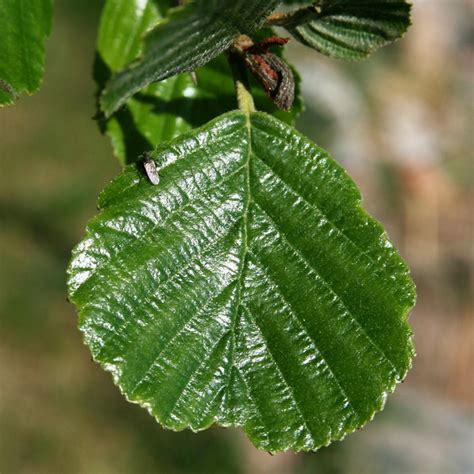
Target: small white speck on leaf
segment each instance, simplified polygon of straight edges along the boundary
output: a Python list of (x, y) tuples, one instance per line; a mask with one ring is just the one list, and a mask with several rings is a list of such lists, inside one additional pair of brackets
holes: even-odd
[(153, 185), (158, 185), (160, 181), (160, 180), (158, 172), (155, 161), (151, 158), (149, 156), (145, 156), (145, 157), (143, 161), (143, 165), (148, 178)]

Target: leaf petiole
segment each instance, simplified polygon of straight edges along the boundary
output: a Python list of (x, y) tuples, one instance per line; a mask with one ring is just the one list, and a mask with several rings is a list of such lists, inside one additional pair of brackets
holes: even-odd
[(236, 53), (230, 52), (228, 55), (228, 59), (232, 72), (234, 80), (237, 98), (238, 106), (241, 111), (247, 115), (256, 111), (254, 100), (251, 91), (247, 71), (240, 58)]

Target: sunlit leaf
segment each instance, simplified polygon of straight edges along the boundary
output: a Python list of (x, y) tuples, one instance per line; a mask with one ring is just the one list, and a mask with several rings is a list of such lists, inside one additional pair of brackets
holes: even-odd
[(203, 127), (158, 147), (152, 155), (158, 169), (159, 185), (151, 185), (141, 164), (130, 165), (102, 194), (99, 201), (100, 214), (89, 223), (85, 239), (76, 247), (69, 269), (69, 295), (79, 310), (79, 324), (95, 360), (111, 373), (127, 399), (146, 407), (166, 428), (202, 430), (214, 423), (226, 426), (242, 426), (257, 447), (268, 450), (313, 450), (343, 436), (369, 421), (410, 367), (413, 350), (407, 316), (415, 301), (414, 287), (407, 269), (379, 224), (360, 208), (360, 194), (353, 182), (328, 154), (282, 122), (264, 113), (243, 114), (237, 111), (223, 115)]

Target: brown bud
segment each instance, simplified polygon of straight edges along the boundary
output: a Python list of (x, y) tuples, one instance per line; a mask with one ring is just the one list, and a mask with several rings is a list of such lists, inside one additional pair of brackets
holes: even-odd
[(266, 93), (273, 101), (278, 108), (287, 111), (292, 107), (295, 95), (295, 82), (293, 74), (287, 63), (281, 58), (272, 53), (267, 52), (259, 53), (254, 53), (248, 51), (244, 53), (245, 63), (256, 79), (260, 82)]
[(281, 46), (287, 43), (289, 39), (275, 36), (267, 38), (258, 43), (242, 48), (243, 55), (246, 65), (263, 88), (268, 96), (272, 99), (276, 106), (283, 110), (288, 111), (293, 105), (295, 93), (295, 83), (293, 74), (287, 63), (280, 57), (268, 51), (270, 46)]

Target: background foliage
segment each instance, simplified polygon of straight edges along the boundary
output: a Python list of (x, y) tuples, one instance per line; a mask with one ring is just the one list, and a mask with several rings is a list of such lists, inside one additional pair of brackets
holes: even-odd
[[(415, 9), (415, 25), (404, 41), (360, 65), (335, 64), (298, 47), (294, 49), (305, 78), (308, 109), (298, 126), (348, 166), (364, 192), (366, 207), (389, 227), (390, 235), (412, 265), (421, 298), (411, 320), (415, 328), (418, 357), (404, 387), (390, 399), (387, 409), (361, 433), (314, 455), (271, 456), (255, 452), (236, 431), (216, 429), (196, 435), (163, 431), (146, 412), (126, 402), (99, 367), (88, 360), (88, 352), (78, 336), (74, 311), (64, 299), (64, 270), (70, 249), (82, 234), (85, 222), (94, 211), (97, 193), (117, 171), (107, 139), (100, 136), (90, 118), (94, 111), (93, 95), (95, 87), (90, 74), (99, 7), (90, 2), (58, 2), (53, 37), (49, 45), (44, 89), (35, 97), (22, 99), (14, 109), (0, 110), (0, 220), (0, 371), (3, 381), (0, 393), (0, 471), (5, 472), (37, 473), (64, 472), (118, 473), (139, 472), (223, 472), (279, 472), (346, 472), (349, 465), (356, 471), (464, 472), (472, 470), (466, 414), (472, 405), (472, 386), (469, 375), (472, 358), (469, 282), (473, 279), (470, 245), (469, 201), (469, 110), (465, 99), (470, 90), (470, 51), (468, 18), (473, 8), (463, 0), (419, 2)], [(430, 61), (422, 60), (435, 48), (438, 54)], [(373, 458), (373, 468), (358, 465)]]

